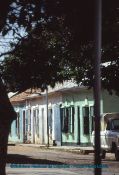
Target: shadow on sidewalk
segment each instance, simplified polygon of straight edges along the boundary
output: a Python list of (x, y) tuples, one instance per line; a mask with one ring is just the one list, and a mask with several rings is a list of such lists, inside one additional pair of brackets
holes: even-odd
[(22, 164), (52, 164), (57, 165), (55, 164), (59, 165), (57, 164), (62, 165), (64, 164), (64, 163), (56, 161), (49, 160), (45, 159), (38, 159), (32, 158), (28, 156), (16, 154), (8, 154), (7, 157), (7, 163)]

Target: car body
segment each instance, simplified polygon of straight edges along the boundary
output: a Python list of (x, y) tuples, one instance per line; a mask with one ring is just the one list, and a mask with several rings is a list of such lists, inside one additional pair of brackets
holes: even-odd
[[(101, 116), (101, 129), (100, 133), (101, 145), (102, 154), (102, 158), (105, 158), (106, 151), (107, 152), (115, 153), (115, 155), (116, 160), (119, 160), (119, 113), (106, 113)], [(92, 133), (92, 137), (91, 141), (93, 146), (95, 145), (94, 140), (95, 134), (94, 130)]]

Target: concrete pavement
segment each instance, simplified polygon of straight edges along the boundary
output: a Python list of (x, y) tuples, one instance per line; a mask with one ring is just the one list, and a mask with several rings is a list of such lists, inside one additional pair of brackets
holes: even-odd
[(86, 154), (94, 152), (94, 148), (91, 146), (82, 147), (80, 146), (51, 146), (47, 147), (46, 145), (32, 144), (17, 144), (21, 146), (25, 146), (28, 147), (26, 146), (30, 147), (43, 148), (49, 149), (60, 150), (62, 150), (72, 152), (76, 152), (82, 154)]

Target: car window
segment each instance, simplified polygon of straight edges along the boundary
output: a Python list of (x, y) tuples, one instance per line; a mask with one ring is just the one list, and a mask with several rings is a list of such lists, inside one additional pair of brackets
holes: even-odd
[(112, 130), (119, 130), (119, 119), (113, 119), (112, 122)]
[(110, 122), (108, 121), (107, 123), (106, 130), (110, 130)]

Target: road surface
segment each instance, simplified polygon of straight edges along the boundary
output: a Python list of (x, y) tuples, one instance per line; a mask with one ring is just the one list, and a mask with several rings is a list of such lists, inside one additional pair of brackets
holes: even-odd
[[(18, 146), (9, 146), (8, 151), (8, 157), (6, 170), (8, 175), (24, 175), (22, 174), (29, 175), (27, 174), (32, 175), (38, 174), (45, 175), (63, 175), (67, 174), (72, 175), (93, 175), (94, 167), (93, 169), (94, 163), (94, 157), (93, 153), (87, 155), (83, 155), (75, 153), (67, 152), (62, 150), (62, 151), (48, 149), (28, 147), (21, 146), (17, 145)], [(119, 162), (116, 162), (113, 154), (107, 154), (106, 159), (102, 161), (103, 166), (102, 171), (102, 175), (119, 175)]]

